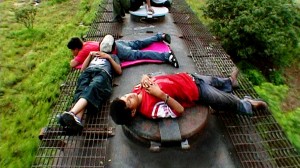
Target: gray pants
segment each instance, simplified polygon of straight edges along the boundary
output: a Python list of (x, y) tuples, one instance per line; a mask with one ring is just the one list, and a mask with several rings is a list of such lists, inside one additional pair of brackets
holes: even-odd
[(199, 98), (199, 102), (210, 106), (212, 109), (222, 111), (230, 111), (245, 115), (253, 115), (252, 107), (250, 102), (243, 100), (239, 99), (236, 95), (231, 94), (232, 90), (232, 84), (230, 79), (228, 78), (221, 78), (209, 76), (205, 76), (196, 74), (192, 74), (195, 80), (195, 82), (198, 87), (200, 96)]

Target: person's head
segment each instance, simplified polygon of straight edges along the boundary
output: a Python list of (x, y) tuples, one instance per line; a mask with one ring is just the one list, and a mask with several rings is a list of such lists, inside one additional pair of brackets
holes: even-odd
[(112, 35), (106, 35), (100, 43), (99, 46), (100, 51), (107, 53), (111, 53), (113, 51), (115, 43), (114, 38)]
[(71, 51), (73, 55), (73, 56), (77, 56), (79, 52), (82, 48), (83, 46), (83, 42), (79, 39), (81, 38), (76, 37), (72, 37), (68, 43), (67, 46)]
[(114, 122), (119, 125), (130, 125), (134, 116), (136, 115), (136, 112), (139, 104), (138, 95), (135, 93), (130, 93), (118, 98), (114, 99), (112, 102), (110, 106), (110, 114)]

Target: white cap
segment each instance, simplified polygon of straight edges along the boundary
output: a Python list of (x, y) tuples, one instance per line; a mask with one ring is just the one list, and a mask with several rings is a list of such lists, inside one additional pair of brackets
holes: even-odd
[(112, 52), (112, 48), (114, 41), (114, 37), (111, 35), (106, 35), (103, 39), (101, 43), (100, 44), (100, 51), (107, 53), (108, 53)]

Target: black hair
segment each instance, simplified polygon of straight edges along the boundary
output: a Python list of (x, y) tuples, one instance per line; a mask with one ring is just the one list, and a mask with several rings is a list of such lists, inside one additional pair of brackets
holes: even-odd
[(80, 49), (78, 50), (82, 49), (83, 45), (83, 42), (79, 39), (81, 38), (76, 37), (72, 37), (69, 42), (68, 41), (67, 47), (72, 50), (76, 49)]
[(131, 112), (132, 110), (127, 107), (125, 101), (124, 101), (119, 98), (115, 98), (110, 105), (110, 115), (115, 123), (119, 125), (130, 125), (133, 119), (132, 115), (131, 117)]

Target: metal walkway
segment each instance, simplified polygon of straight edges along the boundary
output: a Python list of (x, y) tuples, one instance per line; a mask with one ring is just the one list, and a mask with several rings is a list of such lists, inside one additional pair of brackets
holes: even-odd
[[(80, 71), (70, 71), (65, 83), (61, 87), (61, 93), (57, 103), (53, 110), (53, 114), (46, 128), (42, 130), (40, 135), (41, 143), (38, 149), (36, 157), (32, 165), (33, 168), (42, 167), (60, 168), (67, 167), (107, 167), (110, 158), (107, 157), (109, 150), (110, 137), (115, 135), (115, 128), (111, 126), (108, 113), (108, 101), (103, 107), (100, 113), (96, 116), (85, 116), (83, 120), (85, 127), (81, 134), (71, 135), (67, 135), (56, 123), (55, 116), (68, 108), (71, 104), (73, 94)], [(255, 111), (254, 117), (245, 117), (237, 115), (219, 112), (215, 115), (222, 121), (228, 136), (230, 139), (239, 163), (238, 166), (247, 167), (300, 167), (300, 156), (291, 144), (282, 130), (269, 111)], [(231, 71), (234, 64), (226, 53), (219, 44), (197, 18), (187, 4), (182, 0), (173, 0), (173, 5), (170, 12), (176, 26), (183, 33), (179, 36), (186, 45), (188, 50), (188, 54), (192, 59), (199, 73), (208, 75), (227, 76)], [(117, 39), (122, 37), (122, 24), (109, 22), (112, 18), (112, 0), (107, 0), (101, 4), (91, 28), (85, 36), (85, 40), (92, 40), (99, 41), (107, 34), (111, 34)], [(250, 83), (242, 76), (239, 78), (240, 88), (234, 92), (239, 97), (249, 95), (255, 98), (258, 97)]]

